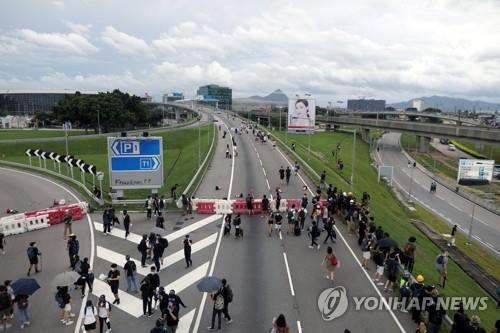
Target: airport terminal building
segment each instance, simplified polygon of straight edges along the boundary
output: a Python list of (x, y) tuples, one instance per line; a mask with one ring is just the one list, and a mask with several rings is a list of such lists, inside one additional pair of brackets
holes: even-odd
[[(32, 115), (36, 111), (51, 111), (55, 105), (67, 95), (72, 95), (77, 92), (74, 90), (0, 90), (0, 111), (4, 111), (8, 114), (25, 114)], [(97, 94), (97, 92), (92, 92), (82, 91), (81, 94)]]

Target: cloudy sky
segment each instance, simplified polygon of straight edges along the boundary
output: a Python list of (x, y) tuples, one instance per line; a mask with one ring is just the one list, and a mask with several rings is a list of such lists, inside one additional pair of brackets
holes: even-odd
[(236, 97), (268, 93), (279, 88), (290, 95), (307, 92), (315, 95), (322, 103), (360, 96), (396, 101), (435, 94), (462, 97), (500, 102), (500, 0), (371, 0), (340, 1), (332, 0), (283, 1), (279, 0), (213, 0), (209, 1), (177, 0), (1, 0), (0, 8), (0, 89), (42, 89), (59, 88), (89, 90), (111, 90), (115, 88), (142, 95), (146, 92), (159, 98), (163, 92), (182, 91), (191, 96), (196, 86), (213, 83), (231, 86)]

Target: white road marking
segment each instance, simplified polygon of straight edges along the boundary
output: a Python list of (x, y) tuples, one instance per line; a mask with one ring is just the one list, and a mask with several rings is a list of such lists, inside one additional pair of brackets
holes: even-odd
[[(264, 168), (262, 168), (262, 172), (263, 171), (265, 177), (267, 178), (267, 176), (266, 172)], [(262, 164), (262, 163), (261, 162), (261, 164)]]
[[(198, 331), (207, 297), (207, 293), (203, 293), (202, 299), (198, 311), (192, 333), (197, 333)], [(209, 275), (212, 275), (214, 271), (217, 257), (219, 252), (221, 242), (223, 233), (223, 224), (222, 222), (220, 229), (219, 235), (215, 251), (212, 260)], [(235, 159), (232, 159), (231, 170), (230, 181), (228, 189), (227, 198), (231, 197), (234, 175), (235, 163)], [(228, 125), (219, 118), (219, 121), (221, 121), (227, 129), (228, 129)], [(230, 136), (232, 141), (232, 133), (228, 130)], [(225, 215), (221, 216), (224, 220)], [(233, 155), (234, 153), (234, 145), (233, 147)]]
[(266, 183), (269, 190), (271, 189), (270, 184), (267, 178), (265, 179), (266, 181)]
[[(170, 242), (182, 237), (190, 233), (214, 222), (220, 219), (223, 215), (212, 215), (208, 217), (196, 222), (191, 224), (164, 237)], [(114, 227), (110, 233), (111, 235), (125, 240), (125, 230)], [(142, 236), (131, 232), (128, 236), (127, 240), (137, 244), (142, 240)], [(103, 230), (103, 226), (102, 223), (94, 221), (94, 225), (97, 230)]]
[(259, 159), (260, 165), (263, 166), (263, 164), (262, 160)]
[(206, 276), (210, 263), (209, 261), (205, 262), (205, 263), (186, 274), (164, 287), (166, 291), (170, 290), (174, 290), (178, 293), (195, 283), (199, 280)]
[(292, 297), (293, 296), (295, 296), (294, 288), (293, 285), (290, 271), (286, 254), (287, 253), (283, 252), (283, 255), (285, 263), (288, 279), (290, 287)]
[[(0, 168), (6, 170), (17, 173), (28, 175), (48, 182), (62, 189), (74, 198), (78, 203), (82, 201), (72, 192), (65, 187), (47, 178), (42, 177), (31, 173), (17, 170), (6, 168)], [(89, 265), (91, 270), (92, 270), (94, 263), (95, 249), (94, 251), (95, 246), (94, 231), (91, 220), (90, 216), (87, 212), (85, 215), (87, 219), (88, 227), (89, 225), (91, 246), (90, 248), (91, 252)], [(84, 310), (84, 306), (86, 303), (88, 297), (87, 293), (82, 300), (81, 306), (75, 328), (74, 332), (79, 333), (82, 320), (83, 320)]]
[(180, 318), (176, 333), (188, 333), (196, 311), (196, 307)]
[[(139, 318), (143, 314), (142, 309), (142, 301), (138, 298), (119, 289), (118, 293), (120, 300), (120, 304), (114, 306), (134, 317)], [(114, 297), (108, 284), (96, 278), (94, 281), (92, 293), (96, 296), (105, 295), (107, 300), (114, 300)]]
[(297, 325), (298, 333), (302, 333), (302, 329), (300, 321), (297, 321)]
[[(97, 257), (112, 263), (117, 263), (121, 267), (125, 262), (125, 255), (111, 250), (101, 246), (97, 246)], [(192, 254), (193, 254), (215, 243), (217, 239), (217, 233), (215, 233), (197, 242), (192, 245)], [(184, 250), (182, 249), (164, 258), (164, 265), (160, 267), (160, 271), (184, 259)], [(141, 267), (141, 261), (132, 257), (131, 260), (135, 262), (137, 269), (137, 273), (141, 275), (145, 276), (150, 273), (150, 265), (146, 268)]]
[[(358, 258), (352, 249), (336, 226), (334, 226), (338, 234), (350, 252), (354, 259), (369, 282), (382, 300), (385, 307), (391, 316), (402, 333), (405, 333), (405, 330), (399, 321), (383, 296), (368, 274), (366, 270), (362, 268), (362, 266)], [(289, 165), (293, 165), (291, 163), (281, 151), (279, 148), (278, 150), (285, 160)], [(304, 180), (299, 173), (299, 178), (302, 180), (303, 184), (307, 186), (307, 184)], [(308, 190), (312, 196), (314, 194), (308, 185)]]

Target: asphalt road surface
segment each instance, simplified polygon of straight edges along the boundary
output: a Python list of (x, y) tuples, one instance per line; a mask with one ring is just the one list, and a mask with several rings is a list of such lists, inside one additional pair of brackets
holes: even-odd
[[(377, 159), (385, 165), (394, 167), (394, 183), (404, 192), (408, 195), (411, 182), (411, 193), (412, 199), (418, 202), (439, 216), (450, 225), (450, 232), (452, 224), (457, 224), (462, 232), (468, 235), (471, 225), (473, 206), (471, 202), (451, 191), (443, 186), (438, 185), (436, 193), (432, 194), (429, 190), (432, 179), (417, 168), (408, 168), (407, 159), (403, 154), (399, 142), (400, 134), (396, 133), (387, 133), (379, 141), (379, 150), (376, 154)], [(472, 225), (472, 237), (490, 251), (500, 258), (500, 217), (492, 212), (476, 205), (474, 209), (474, 217)]]
[[(293, 332), (316, 332), (339, 331), (348, 328), (355, 332), (366, 332), (381, 331), (388, 332), (411, 331), (415, 329), (408, 315), (383, 309), (374, 311), (356, 310), (352, 296), (372, 296), (379, 298), (383, 293), (381, 286), (373, 284), (368, 274), (372, 275), (374, 267), (369, 273), (361, 269), (358, 259), (362, 255), (353, 237), (344, 239), (344, 229), (340, 222), (337, 243), (332, 245), (341, 263), (335, 283), (326, 279), (324, 270), (320, 266), (327, 247), (323, 245), (319, 250), (308, 249), (309, 239), (305, 233), (300, 238), (286, 233), (285, 227), (281, 238), (276, 234), (271, 237), (267, 236), (267, 220), (258, 216), (242, 216), (244, 239), (224, 238), (215, 253), (213, 275), (226, 278), (234, 291), (234, 302), (230, 304), (230, 312), (234, 320), (231, 324), (223, 324), (223, 332), (268, 332), (272, 319), (282, 313), (286, 316)], [(300, 198), (304, 193), (304, 176), (293, 177), (289, 186), (280, 184), (278, 174), (280, 166), (288, 166), (291, 161), (269, 143), (263, 144), (256, 142), (253, 133), (240, 135), (231, 130), (237, 144), (238, 155), (234, 160), (234, 171), (230, 172), (233, 160), (225, 159), (224, 152), (227, 144), (232, 145), (229, 135), (223, 140), (219, 134), (219, 147), (214, 159), (218, 172), (226, 175), (225, 180), (230, 177), (230, 188), (215, 182), (208, 175), (198, 195), (205, 197), (220, 197), (228, 195), (234, 198), (241, 193), (245, 195), (251, 191), (256, 199), (265, 195), (274, 195), (276, 187), (282, 187), (282, 198)], [(322, 291), (333, 286), (341, 286), (346, 289), (349, 303), (346, 313), (331, 322), (324, 321), (318, 308), (318, 297)], [(193, 332), (204, 332), (210, 324), (213, 303), (208, 297), (202, 302), (203, 312), (197, 313)], [(224, 131), (224, 122), (233, 129), (242, 123), (222, 115), (219, 123)], [(222, 195), (213, 190), (215, 184), (222, 185)], [(306, 182), (309, 188), (315, 185)], [(306, 191), (309, 198), (311, 193)], [(213, 165), (211, 171), (215, 173)]]
[[(31, 277), (36, 278), (41, 287), (29, 300), (29, 310), (31, 317), (31, 325), (21, 331), (30, 333), (49, 332), (69, 332), (74, 330), (75, 325), (68, 327), (63, 326), (59, 320), (59, 312), (54, 300), (55, 286), (52, 282), (54, 276), (61, 272), (68, 270), (69, 261), (66, 249), (66, 243), (63, 237), (63, 225), (58, 225), (43, 229), (7, 237), (6, 255), (0, 255), (0, 283), (10, 278), (13, 282), (18, 278), (25, 277), (29, 266), (26, 252), (29, 242), (36, 241), (42, 254), (41, 261), (42, 269), (40, 273), (31, 275)], [(61, 186), (50, 180), (21, 171), (9, 169), (1, 167), (0, 172), (0, 210), (3, 216), (7, 208), (13, 208), (19, 211), (42, 209), (51, 206), (54, 199), (65, 199), (67, 203), (79, 202), (78, 196), (67, 190), (67, 186)], [(91, 235), (87, 218), (73, 222), (73, 230), (80, 242), (80, 257), (91, 257)], [(71, 295), (73, 308), (72, 312), (78, 315), (81, 303), (80, 293), (73, 291)], [(15, 316), (12, 321), (14, 325), (8, 332), (21, 332), (16, 308)]]

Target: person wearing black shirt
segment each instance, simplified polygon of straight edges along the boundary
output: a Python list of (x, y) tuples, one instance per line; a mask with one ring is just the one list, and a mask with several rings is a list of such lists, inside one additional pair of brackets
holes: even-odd
[(141, 265), (143, 268), (146, 267), (147, 250), (148, 250), (147, 243), (147, 235), (143, 235), (143, 237), (137, 247), (139, 252), (141, 253)]
[(132, 293), (137, 293), (138, 290), (136, 280), (136, 270), (137, 270), (135, 262), (131, 260), (130, 256), (126, 254), (126, 262), (124, 266), (124, 269), (127, 280), (127, 292)]
[(125, 236), (126, 240), (128, 236), (130, 233), (130, 229), (129, 231), (130, 225), (130, 217), (127, 211), (128, 210), (123, 210), (123, 223), (125, 231)]
[(266, 195), (263, 195), (263, 197), (261, 201), (262, 205), (262, 213), (261, 218), (265, 217), (268, 213), (269, 209), (269, 200)]
[(80, 275), (80, 277), (75, 284), (81, 286), (81, 291), (82, 299), (85, 295), (85, 290), (87, 284), (89, 286), (89, 290), (92, 291), (92, 286), (90, 280), (90, 266), (88, 262), (88, 258), (86, 257), (80, 262), (78, 272)]
[(186, 269), (192, 266), (191, 251), (192, 240), (189, 239), (189, 235), (186, 235), (184, 241), (183, 240), (184, 249), (184, 253), (186, 264)]
[(285, 170), (282, 165), (281, 168), (279, 170), (279, 175), (281, 184), (284, 185), (285, 171)]
[(30, 276), (31, 269), (35, 266), (35, 273), (37, 273), (41, 270), (38, 269), (38, 265), (39, 261), (38, 257), (41, 256), (41, 253), (37, 247), (37, 246), (36, 242), (32, 242), (29, 244), (30, 246), (27, 251), (27, 253), (30, 265), (26, 276)]
[(163, 229), (164, 229), (164, 217), (163, 217), (161, 212), (159, 212), (157, 217), (156, 220), (156, 227)]
[(291, 175), (291, 170), (289, 166), (288, 165), (285, 171), (286, 183), (288, 186), (289, 184), (289, 183)]
[(152, 317), (152, 301), (154, 290), (150, 280), (149, 275), (141, 281), (140, 292), (141, 290), (141, 296), (143, 304), (143, 314), (144, 316), (148, 315), (148, 317)]
[(118, 293), (119, 285), (120, 273), (118, 269), (117, 270), (117, 265), (118, 264), (115, 263), (111, 264), (111, 269), (108, 273), (108, 283), (115, 298), (115, 299), (112, 304), (120, 304), (120, 299)]

